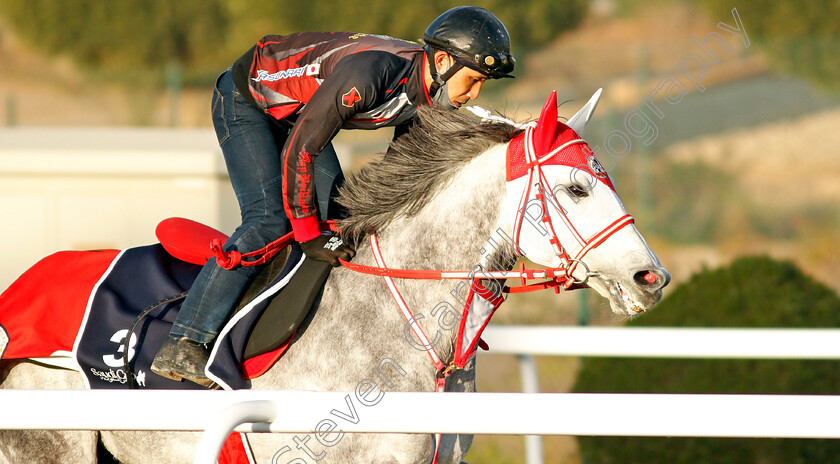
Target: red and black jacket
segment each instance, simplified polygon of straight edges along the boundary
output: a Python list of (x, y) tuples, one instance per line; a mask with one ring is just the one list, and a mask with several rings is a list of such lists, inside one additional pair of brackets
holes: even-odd
[(284, 199), (286, 211), (298, 241), (310, 240), (319, 234), (313, 180), (313, 158), (330, 142), (340, 129), (374, 129), (385, 126), (401, 126), (415, 120), (418, 106), (432, 106), (424, 80), (425, 55), (418, 44), (389, 37), (345, 32), (304, 32), (285, 36), (270, 35), (265, 37), (235, 62), (232, 68), (232, 76), (238, 90), (250, 103), (275, 119), (293, 124), (281, 156), (284, 167)]

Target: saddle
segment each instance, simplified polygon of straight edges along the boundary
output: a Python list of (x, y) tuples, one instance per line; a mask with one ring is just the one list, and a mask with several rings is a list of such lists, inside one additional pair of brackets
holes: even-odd
[[(144, 388), (193, 389), (205, 388), (190, 382), (178, 382), (158, 376), (149, 370), (153, 358), (167, 336), (182, 300), (204, 263), (212, 256), (209, 245), (213, 239), (227, 240), (221, 232), (186, 219), (172, 218), (160, 223), (156, 232), (161, 243), (127, 250), (63, 251), (44, 258), (27, 271), (0, 295), (0, 359), (30, 360), (56, 367), (79, 370), (89, 388), (117, 389), (132, 385)], [(329, 264), (305, 259), (298, 245), (290, 243), (268, 262), (248, 289), (214, 345), (207, 370), (223, 389), (247, 388), (247, 380), (266, 372), (292, 343), (296, 332), (317, 300), (331, 268)], [(222, 450), (219, 463), (248, 462), (248, 441), (244, 434), (231, 433)], [(4, 379), (14, 362), (0, 362), (0, 382)]]
[[(292, 337), (314, 304), (332, 268), (328, 263), (310, 260), (304, 260), (291, 279), (280, 291), (272, 296), (270, 302), (254, 324), (247, 338), (244, 354), (245, 359), (252, 358), (272, 352), (285, 345)], [(217, 240), (222, 244), (229, 238), (223, 233), (203, 224), (185, 218), (170, 218), (161, 222), (156, 229), (156, 235), (161, 244), (168, 253), (181, 261), (201, 265), (214, 256), (209, 244)], [(290, 260), (299, 259), (300, 254), (296, 243), (290, 243), (271, 258), (247, 289), (233, 313), (234, 319), (240, 311), (264, 292), (280, 277)]]
[[(161, 243), (122, 250), (72, 251), (58, 252), (39, 261), (0, 295), (0, 359), (29, 359), (52, 366), (79, 370), (84, 376), (88, 387), (109, 389), (126, 387), (182, 389), (199, 387), (189, 382), (178, 382), (152, 374), (148, 367), (167, 336), (182, 301), (204, 263), (213, 255), (209, 245), (213, 239), (226, 240), (225, 234), (187, 219), (173, 218), (162, 222), (155, 231)], [(247, 388), (249, 380), (267, 371), (292, 343), (296, 332), (317, 300), (331, 268), (329, 264), (307, 260), (297, 244), (289, 243), (266, 264), (244, 295), (231, 318), (223, 328), (212, 350), (207, 372), (223, 389)]]
[[(263, 374), (282, 356), (291, 344), (297, 331), (319, 298), (324, 284), (332, 268), (328, 263), (305, 259), (299, 245), (292, 240), (290, 234), (273, 244), (275, 251), (267, 254), (262, 259), (270, 258), (245, 292), (219, 335), (211, 353), (207, 371), (222, 387), (233, 389), (245, 387), (234, 375), (239, 369), (247, 380)], [(170, 218), (161, 222), (156, 229), (156, 234), (163, 248), (172, 256), (187, 263), (202, 265), (215, 254), (228, 237), (222, 233), (205, 225), (183, 218)]]

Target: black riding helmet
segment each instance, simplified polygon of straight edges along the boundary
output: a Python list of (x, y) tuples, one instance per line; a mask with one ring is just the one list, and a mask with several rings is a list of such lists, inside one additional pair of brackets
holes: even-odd
[[(483, 8), (470, 6), (463, 6), (453, 8), (443, 13), (430, 24), (426, 30), (423, 38), (432, 76), (435, 83), (431, 93), (435, 92), (438, 86), (442, 85), (462, 66), (466, 66), (493, 78), (515, 77), (510, 74), (514, 70), (515, 60), (510, 51), (510, 36), (503, 23), (489, 11)], [(433, 55), (435, 50), (442, 50), (452, 55), (456, 62), (449, 70), (439, 77), (433, 64)]]

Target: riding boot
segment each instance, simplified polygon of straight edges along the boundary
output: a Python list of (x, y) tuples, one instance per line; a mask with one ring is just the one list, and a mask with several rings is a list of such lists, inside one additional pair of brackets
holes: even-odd
[(204, 370), (209, 358), (208, 349), (202, 344), (185, 337), (177, 337), (169, 335), (166, 341), (157, 354), (151, 366), (151, 370), (159, 375), (176, 381), (187, 380), (209, 388), (215, 383), (205, 375)]

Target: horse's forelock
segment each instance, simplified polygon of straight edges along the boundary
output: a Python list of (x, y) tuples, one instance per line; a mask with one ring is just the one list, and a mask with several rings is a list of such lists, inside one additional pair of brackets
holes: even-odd
[(502, 123), (483, 123), (471, 114), (434, 108), (422, 108), (418, 111), (419, 120), (408, 132), (392, 142), (383, 158), (350, 175), (341, 190), (338, 202), (347, 209), (348, 217), (338, 222), (342, 234), (358, 239), (364, 235), (383, 228), (398, 215), (414, 215), (424, 206), (471, 160), (495, 145), (508, 142), (521, 131), (515, 127)]

